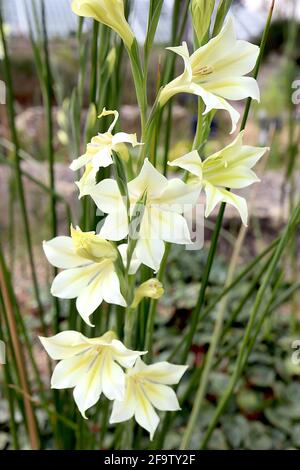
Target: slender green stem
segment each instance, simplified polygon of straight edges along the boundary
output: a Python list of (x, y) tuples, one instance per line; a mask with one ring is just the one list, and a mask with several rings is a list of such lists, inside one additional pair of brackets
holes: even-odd
[(288, 224), (281, 237), (274, 254), (270, 261), (266, 274), (261, 286), (258, 291), (255, 302), (251, 311), (249, 319), (243, 338), (241, 346), (234, 368), (234, 370), (228, 385), (225, 390), (219, 402), (213, 417), (206, 432), (201, 444), (202, 449), (206, 447), (213, 431), (218, 422), (219, 418), (223, 411), (229, 399), (233, 392), (239, 377), (245, 354), (250, 343), (251, 335), (259, 310), (264, 300), (265, 294), (276, 270), (278, 263), (292, 236), (299, 223), (300, 211), (300, 202), (299, 202), (289, 220)]
[(12, 79), (11, 66), (7, 48), (6, 40), (3, 28), (3, 21), (1, 7), (0, 10), (0, 37), (3, 45), (4, 55), (4, 69), (7, 92), (7, 111), (9, 124), (12, 137), (12, 141), (14, 145), (14, 157), (16, 177), (20, 205), (24, 228), (26, 243), (34, 291), (38, 308), (39, 316), (44, 333), (46, 331), (46, 327), (43, 314), (43, 308), (40, 295), (36, 272), (31, 238), (29, 221), (22, 178), (21, 163), (19, 152), (20, 148), (18, 136), (15, 121), (14, 99)]

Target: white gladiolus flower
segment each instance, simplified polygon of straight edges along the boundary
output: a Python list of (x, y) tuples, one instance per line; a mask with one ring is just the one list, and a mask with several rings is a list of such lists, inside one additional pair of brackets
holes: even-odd
[[(157, 271), (164, 253), (164, 241), (180, 244), (187, 244), (191, 243), (190, 235), (186, 221), (182, 215), (185, 205), (194, 205), (198, 197), (200, 188), (186, 184), (177, 178), (169, 180), (155, 169), (148, 159), (145, 159), (143, 166), (139, 175), (128, 183), (131, 215), (137, 206), (140, 212), (139, 225), (139, 231), (133, 235), (138, 238), (135, 250), (135, 255), (139, 261)], [(116, 181), (110, 179), (106, 179), (90, 188), (89, 194), (93, 199), (99, 209), (108, 214), (99, 235), (109, 240), (121, 240), (127, 236), (129, 231), (127, 208)], [(134, 224), (130, 227), (132, 231)]]
[(197, 177), (200, 183), (204, 188), (206, 195), (206, 208), (205, 215), (207, 218), (219, 202), (225, 202), (235, 207), (238, 211), (241, 217), (243, 224), (247, 226), (248, 213), (246, 199), (230, 192), (225, 188), (238, 189), (246, 187), (256, 182), (260, 181), (256, 175), (251, 169), (269, 148), (258, 147), (243, 145), (243, 138), (244, 132), (240, 132), (233, 142), (221, 150), (202, 161), (197, 151), (193, 151), (168, 163), (171, 166), (176, 166), (188, 171)]
[(106, 25), (118, 33), (124, 42), (126, 47), (130, 49), (134, 40), (134, 35), (128, 23), (125, 18), (124, 9), (124, 4), (123, 0), (72, 0), (72, 9), (75, 14), (85, 17), (90, 17)]
[(133, 368), (127, 371), (126, 376), (126, 391), (124, 400), (115, 400), (113, 406), (110, 423), (117, 423), (129, 420), (134, 416), (140, 426), (149, 431), (151, 441), (160, 419), (154, 409), (155, 408), (162, 411), (174, 411), (180, 409), (179, 403), (175, 393), (169, 385), (177, 384), (189, 366), (173, 365), (167, 362), (161, 362), (147, 366), (139, 357)]
[(231, 133), (235, 131), (240, 115), (226, 100), (239, 100), (250, 97), (259, 101), (260, 97), (258, 85), (254, 78), (245, 76), (254, 68), (259, 54), (259, 47), (246, 41), (236, 39), (233, 19), (230, 17), (219, 34), (197, 50), (190, 56), (185, 41), (182, 46), (167, 48), (183, 57), (185, 68), (183, 74), (173, 80), (164, 87), (159, 96), (159, 103), (162, 107), (173, 96), (178, 93), (191, 93), (200, 96), (206, 106), (205, 114), (214, 109), (223, 109), (229, 112), (232, 122), (232, 128)]
[(109, 331), (100, 337), (91, 339), (86, 337), (80, 333), (75, 331), (66, 331), (49, 338), (44, 337), (40, 337), (41, 342), (49, 355), (52, 359), (61, 361), (55, 367), (51, 380), (51, 387), (57, 389), (74, 388), (73, 395), (76, 403), (83, 417), (86, 418), (85, 412), (89, 408), (96, 404), (102, 392), (109, 400), (123, 400), (125, 396), (125, 374), (120, 365), (125, 368), (133, 367), (136, 360), (143, 352), (129, 350), (117, 339), (113, 331)]
[(119, 279), (115, 269), (114, 263), (117, 258), (117, 250), (109, 241), (105, 240), (94, 232), (82, 232), (78, 227), (75, 229), (71, 226), (71, 237), (63, 236), (59, 236), (49, 241), (43, 243), (44, 252), (49, 262), (54, 266), (65, 270), (57, 275), (52, 283), (51, 292), (56, 297), (68, 299), (77, 298), (76, 305), (78, 311), (82, 318), (88, 325), (93, 326), (88, 318), (104, 300), (108, 303), (126, 306), (126, 302), (121, 293)]
[(98, 135), (92, 138), (91, 142), (87, 144), (86, 153), (73, 161), (70, 166), (73, 171), (77, 171), (84, 166), (86, 166), (85, 172), (80, 181), (76, 183), (80, 191), (80, 197), (87, 194), (89, 186), (94, 183), (96, 174), (100, 167), (107, 167), (113, 163), (112, 154), (113, 151), (117, 152), (123, 160), (128, 160), (129, 156), (128, 151), (125, 144), (130, 144), (134, 147), (138, 145), (141, 145), (137, 140), (136, 134), (129, 134), (122, 132), (117, 133), (113, 136), (112, 132), (120, 115), (117, 111), (106, 110), (105, 107), (99, 117), (114, 115), (114, 119), (107, 132)]

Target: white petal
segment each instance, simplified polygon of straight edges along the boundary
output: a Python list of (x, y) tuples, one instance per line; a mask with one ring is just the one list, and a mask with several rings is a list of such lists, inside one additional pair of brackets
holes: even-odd
[(124, 202), (120, 192), (116, 181), (111, 179), (104, 179), (99, 183), (91, 190), (90, 195), (99, 209), (106, 213), (108, 213), (120, 210), (120, 207), (124, 206)]
[(47, 352), (52, 359), (57, 360), (64, 359), (72, 356), (86, 348), (86, 338), (80, 333), (75, 331), (69, 330), (57, 334), (51, 337), (39, 337), (40, 341)]
[(146, 366), (140, 359), (135, 368), (135, 370), (137, 366), (141, 368), (143, 376), (147, 379), (153, 382), (166, 385), (170, 385), (178, 383), (188, 367), (184, 365), (175, 365), (164, 361)]
[(149, 382), (145, 382), (142, 386), (145, 394), (154, 407), (162, 411), (171, 411), (180, 410), (180, 408), (176, 394), (171, 387), (164, 385), (160, 385)]
[(157, 241), (154, 238), (160, 239), (170, 243), (183, 244), (187, 244), (191, 243), (191, 241), (187, 223), (183, 216), (175, 212), (171, 212), (160, 209), (160, 206), (153, 205), (149, 210), (150, 218), (151, 223), (153, 228), (152, 235), (153, 239), (149, 242)]
[(136, 145), (140, 145), (137, 140), (136, 134), (128, 134), (123, 132), (119, 132), (113, 136), (112, 141), (113, 146), (118, 144), (121, 143), (128, 143), (132, 145), (134, 148)]
[(160, 265), (165, 249), (164, 241), (158, 239), (139, 239), (136, 246), (136, 255), (140, 262), (144, 264), (154, 270), (158, 272)]
[(101, 167), (105, 168), (113, 164), (113, 160), (111, 156), (111, 150), (110, 146), (107, 146), (97, 152), (97, 153), (93, 155), (92, 161), (93, 167), (94, 169), (98, 169)]
[(112, 415), (111, 413), (110, 422), (111, 424), (126, 421), (130, 419), (134, 416), (135, 406), (135, 394), (132, 382), (129, 378), (126, 381), (126, 390), (125, 397), (124, 401), (115, 400), (113, 404)]
[(49, 262), (55, 267), (64, 269), (69, 268), (73, 268), (87, 264), (90, 264), (90, 261), (84, 258), (77, 255), (74, 249), (74, 246), (71, 237), (64, 236), (60, 236), (52, 239), (52, 240), (43, 242), (43, 248), (46, 256)]
[(71, 388), (75, 387), (78, 382), (81, 378), (88, 370), (91, 365), (92, 360), (94, 356), (89, 353), (83, 354), (79, 354), (73, 357), (68, 358), (61, 361), (57, 364), (53, 372), (51, 380), (51, 387), (57, 389)]
[(168, 162), (168, 165), (174, 167), (179, 167), (190, 172), (191, 173), (199, 177), (200, 179), (202, 176), (202, 162), (199, 154), (195, 149), (187, 154), (172, 161)]
[(96, 263), (91, 263), (90, 265), (83, 267), (68, 269), (58, 274), (55, 278), (53, 282), (51, 287), (51, 291), (52, 295), (61, 298), (69, 299), (76, 298), (83, 288), (87, 286), (90, 281), (96, 273), (98, 268)]
[(112, 350), (113, 358), (124, 367), (127, 368), (132, 368), (134, 365), (138, 357), (142, 355), (146, 354), (146, 351), (133, 351), (129, 349), (126, 348), (121, 341), (114, 339), (112, 342)]
[(129, 182), (128, 187), (130, 197), (136, 200), (140, 199), (146, 191), (149, 198), (152, 198), (160, 195), (167, 186), (168, 182), (167, 178), (155, 169), (153, 165), (149, 161), (147, 157), (144, 161), (143, 166), (139, 174), (136, 178)]
[(91, 407), (99, 400), (101, 393), (102, 389), (101, 378), (101, 372), (100, 374), (102, 359), (100, 354), (92, 365), (87, 373), (83, 375), (78, 383), (74, 389), (73, 394), (76, 403), (83, 417), (86, 418), (85, 413), (86, 410)]
[(189, 52), (186, 42), (182, 42), (182, 46), (170, 47), (165, 48), (181, 56), (184, 61), (184, 63), (185, 69), (183, 75), (182, 73), (182, 78), (188, 81), (192, 80), (192, 71)]
[(100, 273), (98, 272), (95, 278), (93, 278), (89, 284), (84, 287), (78, 294), (76, 303), (76, 307), (79, 313), (82, 318), (88, 325), (93, 327), (94, 325), (90, 322), (89, 318), (92, 313), (99, 307), (102, 302), (103, 298), (102, 294), (101, 287), (102, 278)]
[(116, 210), (108, 214), (100, 231), (100, 235), (104, 238), (108, 240), (116, 241), (123, 240), (128, 234), (128, 219), (127, 212), (125, 207), (122, 202), (118, 210)]
[(221, 60), (228, 52), (232, 50), (236, 43), (236, 37), (235, 30), (234, 21), (231, 16), (225, 23), (222, 29), (218, 35), (213, 38), (205, 45), (201, 47), (194, 52), (191, 57), (191, 62), (194, 69), (197, 63), (204, 65), (211, 65), (211, 62), (216, 63)]
[(71, 170), (76, 171), (78, 170), (89, 163), (91, 161), (92, 157), (92, 156), (88, 154), (84, 154), (76, 159), (71, 163), (70, 168)]
[[(136, 254), (136, 253), (134, 250), (132, 257), (129, 270), (129, 274), (131, 275), (136, 274), (136, 273), (139, 268), (141, 264), (141, 262), (137, 259)], [(127, 262), (127, 254), (128, 244), (125, 243), (123, 244), (118, 245), (118, 249), (121, 255), (123, 262), (124, 266), (126, 266)]]
[(201, 189), (200, 185), (189, 185), (177, 178), (173, 178), (175, 179), (170, 180), (167, 187), (160, 197), (153, 200), (153, 204), (159, 204), (161, 210), (167, 210), (173, 212), (183, 213), (186, 205), (190, 210), (190, 206), (195, 205), (199, 197)]
[(110, 400), (118, 400), (122, 401), (125, 396), (125, 376), (124, 372), (119, 365), (114, 362), (112, 354), (108, 347), (107, 350), (102, 353), (103, 358), (101, 359), (103, 360), (101, 372), (102, 378), (102, 389), (105, 396)]
[(106, 270), (105, 274), (102, 276), (102, 280), (100, 288), (101, 293), (104, 299), (107, 303), (114, 304), (126, 307), (126, 302), (120, 291), (120, 284), (119, 279), (116, 273), (112, 270)]
[(225, 189), (219, 188), (207, 183), (205, 186), (206, 198), (207, 198), (205, 215), (207, 218), (219, 202), (225, 202), (235, 207), (238, 211), (241, 217), (243, 224), (247, 227), (247, 221), (248, 215), (247, 204), (245, 199), (230, 192)]
[(228, 77), (210, 81), (204, 85), (205, 89), (210, 92), (218, 95), (226, 99), (233, 100), (241, 100), (245, 98), (250, 97), (258, 101), (260, 100), (260, 95), (259, 88), (257, 82), (254, 78), (250, 77)]
[(140, 385), (137, 383), (135, 390), (136, 397), (135, 406), (135, 418), (139, 425), (146, 429), (150, 434), (150, 440), (152, 440), (155, 431), (159, 423), (159, 418), (150, 402), (145, 395)]

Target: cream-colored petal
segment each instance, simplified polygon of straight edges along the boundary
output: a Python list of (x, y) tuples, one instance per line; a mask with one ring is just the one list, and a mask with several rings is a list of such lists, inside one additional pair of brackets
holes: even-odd
[(146, 379), (152, 382), (161, 384), (166, 385), (170, 385), (177, 384), (180, 380), (183, 375), (187, 370), (188, 366), (184, 365), (175, 365), (165, 361), (152, 364), (148, 366), (139, 358), (136, 363), (135, 369)]
[(195, 205), (198, 200), (200, 193), (201, 189), (201, 185), (188, 185), (176, 177), (168, 182), (168, 185), (164, 192), (157, 199), (153, 199), (153, 203), (159, 205), (159, 209), (167, 211), (182, 213), (184, 212), (185, 208)]
[(194, 150), (183, 156), (168, 162), (168, 165), (174, 167), (179, 167), (197, 176), (201, 179), (202, 179), (202, 162), (199, 153), (195, 150)]
[(142, 355), (146, 354), (146, 351), (134, 351), (129, 349), (125, 347), (121, 341), (114, 339), (112, 342), (111, 350), (113, 355), (114, 360), (115, 360), (121, 365), (126, 368), (132, 368), (134, 365), (138, 357)]
[(68, 330), (57, 334), (51, 337), (39, 337), (40, 341), (47, 352), (52, 359), (57, 360), (64, 359), (72, 356), (85, 349), (86, 349), (87, 345), (86, 338), (80, 333), (72, 330)]
[(182, 75), (182, 79), (189, 81), (192, 79), (192, 71), (189, 52), (186, 41), (185, 43), (184, 41), (181, 46), (171, 47), (167, 47), (166, 49), (171, 51), (181, 56), (184, 61), (184, 63), (185, 69)]
[(98, 271), (92, 279), (82, 290), (78, 292), (78, 296), (76, 302), (76, 307), (79, 313), (82, 318), (89, 326), (93, 327), (94, 325), (90, 322), (89, 318), (92, 313), (101, 305), (103, 298), (102, 293), (101, 286), (103, 279), (100, 272), (98, 267)]
[(55, 389), (74, 388), (81, 378), (88, 370), (91, 365), (94, 356), (88, 352), (86, 353), (82, 353), (72, 357), (63, 360), (58, 363), (55, 368), (51, 380), (51, 387)]
[(97, 271), (97, 266), (95, 263), (91, 263), (90, 265), (83, 267), (68, 269), (59, 273), (55, 278), (52, 284), (51, 289), (51, 294), (56, 297), (68, 299), (76, 298), (81, 291), (86, 287)]
[[(150, 222), (154, 228), (156, 232), (152, 231), (152, 236), (158, 239), (163, 240), (167, 242), (179, 244), (187, 244), (191, 243), (190, 235), (187, 223), (183, 216), (175, 212), (161, 210), (159, 205), (152, 205), (149, 210), (150, 218)], [(151, 242), (156, 240), (154, 238)]]
[(114, 400), (112, 412), (110, 418), (110, 424), (118, 423), (129, 420), (134, 416), (135, 408), (135, 391), (133, 385), (132, 380), (128, 379), (126, 381), (126, 386), (125, 399), (122, 401)]
[(113, 147), (121, 143), (126, 143), (130, 144), (134, 147), (138, 145), (142, 145), (137, 141), (137, 137), (135, 133), (133, 134), (128, 134), (124, 132), (119, 132), (114, 135), (112, 139), (112, 143)]
[(137, 201), (146, 193), (148, 198), (158, 197), (164, 190), (167, 186), (168, 182), (167, 178), (154, 168), (154, 167), (149, 161), (147, 157), (144, 161), (143, 166), (139, 174), (136, 178), (129, 182), (128, 187), (130, 197)]
[(111, 154), (111, 148), (110, 146), (106, 146), (98, 152), (94, 154), (92, 160), (93, 168), (96, 170), (102, 167), (105, 168), (113, 164), (113, 160)]
[(113, 304), (119, 305), (125, 307), (127, 305), (125, 300), (121, 293), (120, 288), (120, 282), (118, 277), (112, 265), (111, 269), (106, 269), (102, 276), (101, 285), (99, 289), (100, 290), (104, 300), (108, 303)]
[(250, 97), (260, 102), (260, 93), (259, 88), (257, 82), (254, 78), (250, 77), (245, 77), (221, 77), (218, 79), (207, 82), (203, 86), (205, 90), (220, 96), (226, 99), (233, 100), (241, 100), (245, 98)]
[(102, 354), (102, 364), (101, 373), (102, 389), (105, 396), (110, 400), (117, 400), (121, 401), (124, 400), (125, 394), (125, 376), (124, 372), (119, 365), (114, 362), (113, 355), (109, 348), (104, 348), (106, 349)]
[(159, 423), (159, 418), (150, 402), (144, 393), (141, 386), (138, 384), (136, 384), (135, 391), (136, 398), (135, 405), (135, 418), (138, 424), (145, 429), (150, 433), (150, 439), (151, 441)]
[[(136, 273), (139, 268), (141, 264), (136, 255), (136, 251), (134, 251), (132, 256), (129, 270), (129, 274), (131, 275), (136, 274)], [(125, 243), (123, 244), (118, 245), (118, 249), (121, 255), (123, 262), (124, 266), (126, 266), (127, 262), (127, 254), (128, 244)]]
[(111, 179), (104, 179), (94, 187), (90, 190), (90, 195), (99, 209), (106, 213), (114, 212), (118, 211), (124, 206), (124, 202), (120, 192), (116, 181)]
[(70, 268), (74, 268), (90, 264), (90, 261), (85, 258), (78, 256), (75, 252), (73, 243), (71, 237), (63, 236), (59, 236), (47, 241), (43, 241), (43, 249), (46, 256), (48, 260), (54, 267), (65, 269)]
[(92, 159), (92, 157), (91, 155), (86, 153), (74, 160), (73, 161), (70, 166), (70, 169), (74, 171), (76, 171), (78, 170), (89, 163)]
[(235, 30), (234, 21), (231, 16), (225, 23), (222, 29), (218, 35), (213, 38), (205, 45), (196, 50), (192, 55), (191, 58), (192, 67), (195, 68), (197, 64), (206, 65), (211, 65), (212, 61), (214, 64), (223, 59), (223, 58), (228, 52), (232, 50), (236, 43), (236, 37)]
[(228, 166), (227, 168), (223, 168), (219, 171), (214, 173), (211, 172), (206, 175), (206, 179), (213, 185), (215, 186), (227, 188), (238, 189), (246, 187), (256, 182), (260, 181), (259, 179), (253, 171), (245, 166), (241, 165), (236, 165), (232, 167)]
[(160, 264), (165, 250), (165, 246), (163, 241), (158, 239), (139, 239), (136, 246), (136, 255), (140, 262), (145, 265), (149, 267), (155, 271), (159, 271)]
[(118, 209), (108, 214), (100, 231), (100, 235), (104, 238), (108, 240), (118, 241), (124, 239), (128, 234), (128, 219), (127, 212), (125, 207), (122, 202)]
[(164, 385), (151, 383), (149, 381), (142, 384), (142, 388), (145, 394), (148, 399), (156, 409), (163, 411), (173, 411), (180, 410), (180, 408), (176, 394), (171, 387)]
[(235, 207), (238, 211), (241, 217), (243, 224), (247, 226), (248, 213), (246, 200), (243, 198), (226, 190), (227, 189), (218, 188), (208, 183), (205, 184), (206, 200), (206, 208), (205, 215), (207, 218), (219, 202), (225, 202)]
[(89, 408), (96, 404), (100, 397), (102, 390), (101, 377), (100, 370), (101, 372), (102, 359), (100, 354), (94, 361), (90, 367), (88, 372), (82, 376), (74, 389), (73, 394), (76, 403), (83, 417), (86, 419), (85, 411)]

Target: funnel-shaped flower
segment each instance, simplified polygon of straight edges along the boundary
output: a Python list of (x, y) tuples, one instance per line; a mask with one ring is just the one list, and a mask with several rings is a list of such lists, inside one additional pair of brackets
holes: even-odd
[(85, 17), (90, 17), (106, 25), (115, 31), (122, 39), (127, 47), (130, 49), (134, 40), (134, 35), (128, 23), (125, 18), (124, 9), (124, 4), (123, 0), (73, 0), (72, 5), (72, 9), (75, 14)]
[(86, 418), (85, 411), (96, 403), (99, 399), (102, 392), (109, 400), (123, 400), (125, 396), (125, 374), (120, 366), (127, 368), (131, 368), (139, 356), (146, 353), (137, 351), (132, 351), (126, 348), (117, 338), (113, 331), (109, 331), (100, 337), (91, 339), (75, 331), (64, 331), (50, 338), (40, 337), (42, 344), (52, 359), (61, 361), (55, 367), (51, 380), (51, 387), (57, 389), (74, 388), (73, 395), (76, 403), (83, 417)]
[(128, 160), (129, 156), (128, 151), (125, 144), (129, 143), (134, 147), (138, 144), (136, 134), (129, 134), (122, 132), (113, 135), (112, 133), (120, 114), (116, 111), (106, 110), (105, 107), (99, 117), (114, 115), (114, 119), (107, 132), (98, 135), (92, 138), (91, 142), (87, 144), (86, 153), (76, 159), (71, 163), (70, 168), (74, 171), (78, 170), (86, 165), (86, 169), (80, 181), (76, 183), (80, 190), (80, 197), (86, 194), (90, 185), (95, 181), (95, 177), (97, 172), (100, 167), (107, 167), (113, 163), (112, 154), (113, 151), (117, 152), (123, 160)]
[(82, 232), (78, 227), (75, 229), (71, 226), (71, 237), (60, 236), (43, 243), (44, 252), (49, 262), (55, 267), (65, 269), (57, 275), (52, 283), (51, 292), (56, 297), (69, 299), (77, 298), (76, 305), (78, 312), (86, 323), (93, 327), (88, 318), (104, 300), (109, 303), (124, 306), (127, 305), (120, 291), (120, 283), (116, 272), (114, 263), (117, 258), (117, 250), (111, 243), (93, 232)]
[(129, 420), (134, 416), (140, 426), (149, 431), (151, 441), (160, 419), (154, 409), (155, 408), (162, 411), (173, 411), (181, 409), (175, 393), (169, 385), (177, 384), (189, 366), (173, 365), (167, 362), (161, 362), (147, 366), (139, 357), (133, 368), (127, 371), (126, 378), (126, 392), (124, 401), (115, 400), (113, 407), (110, 423), (117, 423)]
[(175, 178), (170, 181), (156, 170), (146, 158), (139, 175), (128, 184), (128, 190), (130, 202), (130, 214), (132, 218), (129, 226), (126, 204), (122, 197), (116, 181), (109, 179), (104, 180), (90, 189), (89, 193), (100, 210), (108, 214), (100, 233), (105, 238), (109, 240), (120, 240), (126, 237), (130, 231), (130, 236), (137, 239), (135, 254), (140, 261), (154, 270), (158, 270), (164, 251), (164, 241), (180, 244), (186, 244), (191, 243), (190, 236), (187, 224), (182, 214), (186, 206), (190, 207), (196, 203), (200, 189), (195, 186), (187, 185), (179, 179)]
[(204, 114), (214, 109), (223, 109), (229, 112), (232, 122), (232, 132), (234, 132), (240, 115), (226, 100), (239, 100), (250, 97), (259, 101), (259, 91), (256, 79), (244, 76), (254, 68), (259, 52), (259, 47), (248, 42), (236, 39), (233, 20), (229, 19), (219, 34), (197, 50), (190, 57), (186, 42), (178, 47), (168, 48), (183, 58), (185, 66), (183, 74), (173, 80), (163, 88), (159, 96), (159, 103), (162, 107), (171, 97), (178, 93), (191, 93), (201, 97), (206, 106)]
[(208, 217), (218, 203), (225, 202), (232, 205), (239, 211), (243, 224), (247, 226), (247, 216), (248, 218), (247, 204), (245, 199), (230, 192), (225, 188), (238, 189), (246, 187), (259, 180), (256, 175), (251, 169), (264, 154), (268, 148), (255, 147), (246, 145), (243, 145), (243, 136), (244, 132), (241, 132), (232, 143), (220, 151), (214, 154), (202, 161), (197, 151), (193, 151), (183, 156), (168, 163), (171, 166), (178, 166), (188, 171), (199, 179), (206, 193), (206, 207), (205, 216)]

